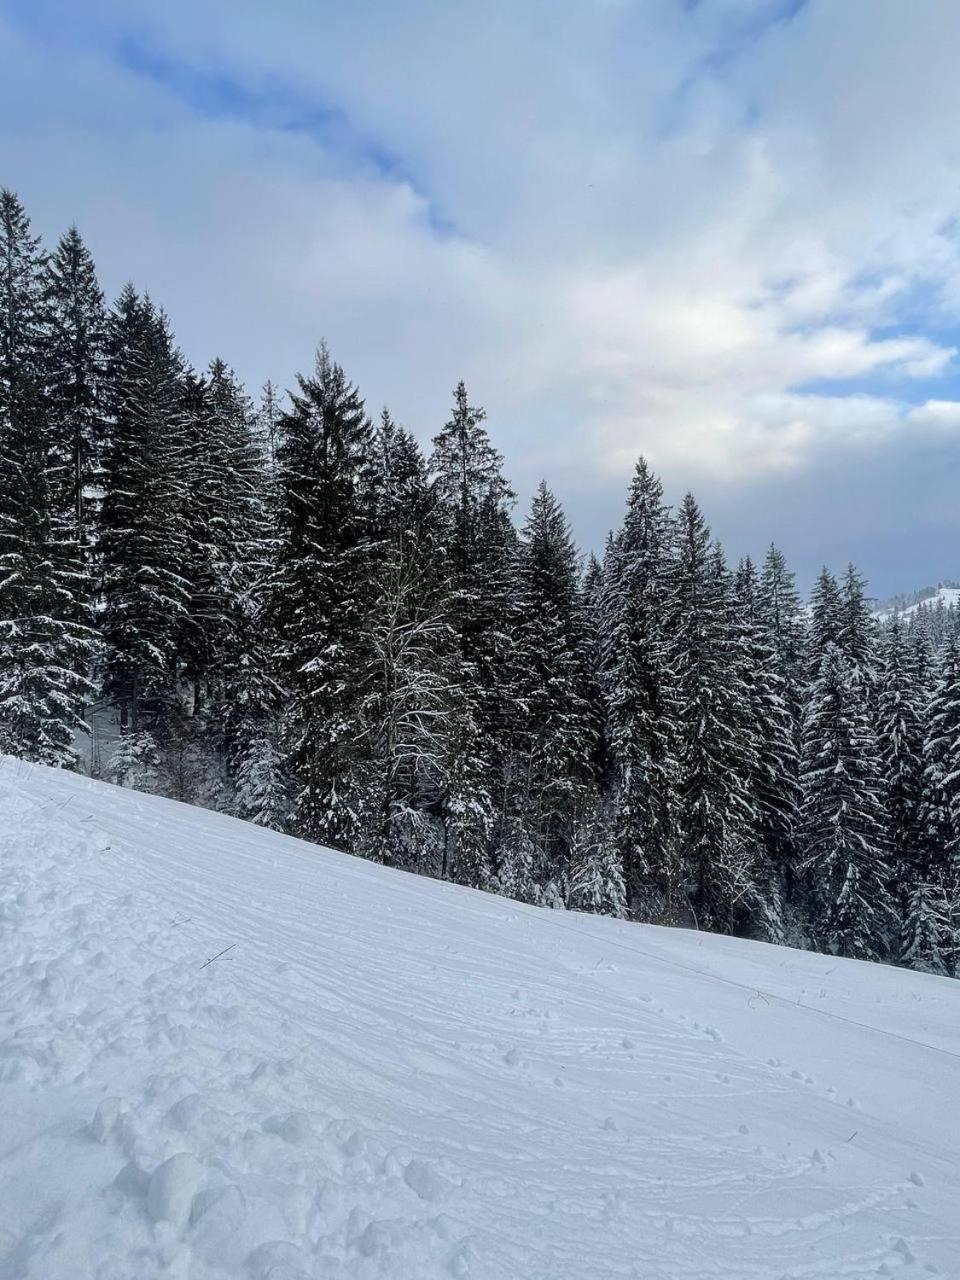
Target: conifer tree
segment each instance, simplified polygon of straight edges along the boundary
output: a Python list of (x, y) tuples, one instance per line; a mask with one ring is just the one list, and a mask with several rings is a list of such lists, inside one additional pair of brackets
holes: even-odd
[(923, 726), (921, 695), (917, 685), (912, 646), (908, 644), (901, 619), (895, 615), (887, 626), (880, 653), (876, 723), (890, 860), (900, 892), (898, 907), (903, 918), (909, 914), (909, 899), (918, 880), (927, 880), (921, 833)]
[(260, 826), (275, 830), (284, 830), (289, 814), (289, 796), (282, 756), (275, 743), (269, 736), (251, 738), (242, 748), (236, 764), (236, 796), (234, 812), (236, 816)]
[(122, 727), (133, 732), (152, 727), (166, 714), (170, 714), (178, 693), (179, 667), (178, 643), (190, 599), (184, 570), (187, 559), (185, 512), (183, 365), (164, 314), (126, 285), (109, 319), (110, 440), (104, 462), (104, 496), (100, 511), (98, 548), (102, 575), (102, 633), (105, 645), (103, 665), (104, 692), (119, 705)]
[(758, 843), (755, 876), (757, 886), (745, 913), (762, 936), (772, 941), (784, 941), (782, 903), (785, 889), (789, 884), (794, 860), (799, 799), (799, 762), (793, 721), (787, 701), (787, 682), (780, 673), (782, 659), (762, 605), (762, 588), (750, 558), (740, 564), (735, 581), (736, 623), (738, 628), (741, 656), (740, 676), (746, 697), (746, 712), (755, 768), (749, 780)]
[(868, 606), (865, 591), (865, 580), (851, 563), (847, 569), (840, 587), (840, 627), (837, 642), (851, 669), (865, 685), (872, 699), (875, 691), (876, 674), (877, 626)]
[(890, 870), (887, 861), (878, 749), (869, 716), (863, 684), (836, 644), (828, 644), (806, 708), (803, 733), (802, 784), (802, 823), (808, 881), (815, 922), (814, 939), (821, 948), (840, 955), (877, 959), (886, 954), (896, 916), (888, 892)]
[(924, 748), (924, 794), (922, 838), (927, 855), (927, 863), (930, 876), (944, 878), (954, 870), (960, 870), (960, 637), (954, 637), (944, 651), (938, 680), (928, 708)]
[(572, 852), (572, 868), (568, 904), (571, 909), (622, 918), (626, 909), (626, 888), (619, 854), (608, 825), (597, 809), (585, 816), (579, 827)]
[(540, 860), (545, 860), (558, 875), (568, 876), (574, 830), (595, 788), (590, 766), (596, 752), (591, 737), (594, 725), (588, 687), (588, 634), (578, 578), (578, 557), (566, 519), (552, 492), (542, 483), (535, 494), (521, 539), (515, 602), (514, 650), (516, 703), (513, 742), (514, 809), (522, 816)]
[(507, 812), (512, 659), (511, 606), (517, 551), (517, 536), (508, 514), (513, 495), (502, 474), (502, 460), (484, 428), (485, 411), (469, 404), (463, 382), (457, 385), (452, 416), (435, 439), (429, 469), (440, 505), (440, 553), (446, 566), (449, 615), (457, 630), (463, 687), (466, 691), (472, 730), (454, 791), (456, 844), (464, 847), (463, 857), (451, 847), (447, 859), (474, 883), (485, 882), (493, 872), (489, 864), (490, 804), (503, 821)]
[(818, 679), (823, 659), (830, 645), (840, 646), (843, 627), (843, 607), (840, 587), (835, 578), (824, 566), (811, 594), (809, 626), (807, 640), (807, 685)]
[(267, 471), (271, 476), (277, 471), (277, 453), (279, 442), (279, 423), (281, 414), (280, 397), (272, 381), (268, 379), (263, 387), (259, 409), (256, 416), (256, 433)]
[(373, 503), (375, 584), (368, 624), (371, 639), (370, 670), (365, 680), (364, 724), (371, 755), (371, 777), (374, 799), (363, 841), (364, 850), (379, 859), (420, 871), (440, 872), (443, 865), (442, 813), (456, 770), (450, 747), (469, 727), (459, 722), (467, 713), (459, 681), (456, 633), (447, 615), (444, 580), (438, 560), (439, 516), (422, 455), (416, 441), (384, 412), (374, 438)]
[(371, 597), (369, 491), (372, 429), (359, 394), (323, 346), (319, 349), (312, 377), (298, 376), (298, 388), (279, 424), (280, 533), (277, 568), (273, 586), (272, 621), (278, 635), (280, 672), (289, 697), (286, 712), (286, 761), (292, 781), (293, 829), (303, 837), (351, 849), (363, 826), (369, 797), (361, 718), (363, 692), (358, 676), (365, 667), (368, 642), (365, 625)]
[(255, 434), (253, 408), (238, 381), (222, 360), (215, 359), (204, 379), (189, 375), (185, 383), (186, 536), (191, 599), (180, 642), (184, 677), (193, 683), (192, 714), (197, 717), (209, 702), (223, 728), (223, 745), (231, 762), (252, 738), (260, 736), (275, 699), (265, 640), (255, 634), (258, 627), (266, 631), (266, 619), (261, 617), (262, 589), (268, 569), (268, 513), (267, 473)]
[(660, 481), (640, 458), (632, 481), (623, 529), (607, 548), (601, 601), (602, 679), (608, 710), (607, 728), (612, 774), (613, 821), (632, 905), (656, 892), (670, 914), (680, 889), (677, 831), (677, 769), (675, 731), (675, 682), (671, 649), (673, 532)]
[(805, 631), (802, 605), (795, 584), (795, 576), (788, 568), (781, 552), (771, 544), (761, 572), (757, 598), (757, 611), (774, 650), (777, 671), (783, 683), (784, 695), (798, 751), (804, 689), (806, 684), (804, 667)]
[(679, 510), (675, 580), (673, 658), (676, 675), (678, 761), (680, 772), (678, 822), (694, 911), (700, 927), (731, 929), (739, 903), (752, 890), (751, 867), (756, 817), (748, 782), (757, 772), (756, 749), (750, 737), (750, 703), (743, 679), (730, 578), (719, 549), (711, 545), (710, 532), (694, 499), (688, 493)]
[(277, 645), (270, 618), (270, 586), (276, 550), (276, 497), (273, 471), (269, 470), (258, 442), (251, 404), (239, 382), (222, 360), (214, 360), (209, 371), (210, 402), (215, 421), (219, 422), (225, 468), (230, 478), (222, 487), (221, 537), (216, 577), (222, 607), (221, 644), (215, 682), (215, 717), (222, 727), (223, 743), (230, 772), (239, 773), (241, 761), (260, 760), (260, 778), (271, 777), (278, 797), (268, 810), (270, 825), (277, 825), (287, 806), (285, 780), (279, 762), (279, 717), (282, 695), (274, 660)]
[(46, 256), (17, 197), (7, 190), (0, 192), (0, 749), (49, 764), (71, 766), (75, 761), (73, 741), (83, 726), (83, 707), (90, 686), (85, 676), (93, 641), (80, 606), (85, 587), (56, 506), (57, 459), (47, 386), (51, 325)]
[(77, 595), (84, 614), (79, 620), (88, 622), (93, 590), (92, 545), (96, 535), (97, 492), (106, 433), (106, 312), (93, 261), (75, 226), (63, 235), (49, 264), (51, 323), (47, 367), (48, 395), (52, 459), (51, 498), (58, 517), (69, 561), (74, 564), (84, 590)]

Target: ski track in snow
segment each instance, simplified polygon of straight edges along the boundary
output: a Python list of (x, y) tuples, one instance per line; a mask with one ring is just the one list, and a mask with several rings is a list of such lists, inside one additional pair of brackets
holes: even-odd
[(470, 1277), (474, 1280), (858, 1280), (862, 1277), (960, 1276), (960, 983), (714, 936), (549, 912), (377, 867), (214, 814), (6, 759), (0, 776), (0, 1280), (224, 1280), (354, 1280)]

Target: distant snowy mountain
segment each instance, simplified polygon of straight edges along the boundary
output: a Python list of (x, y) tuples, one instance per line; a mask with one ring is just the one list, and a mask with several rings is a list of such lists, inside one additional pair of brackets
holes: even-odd
[(542, 910), (375, 866), (202, 810), (6, 759), (0, 766), (0, 1264), (1, 1280), (451, 1280), (786, 1280), (960, 1275), (960, 982), (715, 936)]
[(960, 585), (950, 582), (922, 589), (912, 595), (895, 597), (880, 603), (875, 610), (876, 616), (885, 619), (897, 612), (906, 617), (913, 613), (922, 604), (928, 607), (936, 607), (941, 601), (945, 607), (960, 605)]

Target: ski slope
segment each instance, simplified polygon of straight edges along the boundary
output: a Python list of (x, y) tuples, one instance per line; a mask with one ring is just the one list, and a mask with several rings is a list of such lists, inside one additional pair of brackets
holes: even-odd
[(0, 766), (0, 1279), (5, 1280), (304, 1280), (472, 1278), (476, 1280), (807, 1280), (960, 1275), (960, 983), (735, 940), (544, 911), (377, 867), (186, 806), (5, 759)]

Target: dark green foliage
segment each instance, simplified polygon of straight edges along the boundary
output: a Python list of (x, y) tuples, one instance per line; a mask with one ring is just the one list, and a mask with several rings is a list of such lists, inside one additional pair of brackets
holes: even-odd
[(313, 377), (298, 377), (298, 388), (279, 424), (280, 521), (278, 559), (273, 592), (272, 623), (278, 636), (280, 673), (288, 696), (286, 712), (287, 757), (293, 786), (293, 826), (299, 835), (350, 848), (364, 826), (367, 783), (361, 725), (363, 690), (359, 675), (366, 665), (371, 643), (364, 627), (371, 603), (370, 463), (372, 451), (372, 428), (358, 393), (323, 346), (318, 353)]
[(0, 192), (0, 749), (49, 764), (73, 765), (73, 740), (83, 726), (82, 713), (89, 686), (86, 677), (93, 637), (87, 625), (85, 584), (77, 544), (70, 532), (71, 509), (61, 479), (62, 457), (49, 395), (53, 321), (46, 259), (22, 206), (10, 191)]
[(750, 698), (744, 680), (738, 641), (735, 604), (730, 577), (694, 499), (688, 494), (679, 510), (674, 584), (673, 663), (676, 685), (677, 761), (679, 770), (678, 827), (691, 904), (701, 927), (730, 928), (740, 901), (752, 891), (757, 818), (749, 783), (758, 773), (757, 746), (750, 733)]
[(821, 947), (841, 955), (877, 959), (888, 953), (895, 916), (888, 890), (890, 878), (877, 745), (868, 710), (864, 688), (857, 673), (836, 645), (828, 644), (821, 662), (820, 672), (811, 690), (804, 723), (802, 764), (804, 864), (816, 913), (814, 936)]
[(671, 914), (681, 886), (677, 825), (679, 779), (676, 734), (676, 690), (672, 628), (675, 605), (673, 571), (674, 534), (660, 481), (640, 459), (633, 479), (623, 528), (607, 547), (597, 607), (597, 654), (607, 710), (606, 728), (610, 765), (614, 831), (625, 872), (630, 903), (636, 907), (654, 894)]
[(165, 315), (127, 285), (109, 318), (109, 385), (110, 439), (104, 462), (104, 495), (100, 515), (99, 544), (103, 602), (101, 625), (105, 648), (103, 664), (104, 693), (119, 705), (123, 723), (133, 731), (155, 724), (177, 697), (180, 660), (178, 642), (189, 607), (188, 544), (186, 529), (185, 423), (182, 359), (175, 347)]

